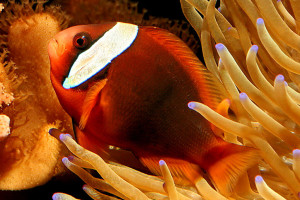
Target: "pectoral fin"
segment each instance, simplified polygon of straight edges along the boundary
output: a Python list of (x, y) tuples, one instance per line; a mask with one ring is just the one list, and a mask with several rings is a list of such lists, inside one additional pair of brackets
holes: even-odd
[(82, 131), (86, 125), (88, 118), (92, 110), (96, 104), (99, 100), (99, 94), (105, 85), (107, 81), (107, 79), (103, 79), (99, 81), (89, 89), (86, 95), (83, 105), (82, 109), (82, 113), (79, 124), (79, 127)]

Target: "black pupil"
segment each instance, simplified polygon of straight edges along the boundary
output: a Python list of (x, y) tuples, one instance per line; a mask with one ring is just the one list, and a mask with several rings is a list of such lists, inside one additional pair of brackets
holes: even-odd
[(84, 45), (84, 38), (81, 38), (77, 39), (77, 44), (80, 46)]
[(73, 39), (73, 45), (77, 48), (83, 50), (87, 48), (87, 46), (88, 48), (91, 42), (91, 38), (89, 34), (84, 32), (82, 32), (77, 34), (76, 34)]

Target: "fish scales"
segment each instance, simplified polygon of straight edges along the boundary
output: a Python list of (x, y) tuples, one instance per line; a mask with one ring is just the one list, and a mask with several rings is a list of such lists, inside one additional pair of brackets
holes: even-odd
[(173, 173), (193, 183), (202, 174), (202, 170), (206, 171), (217, 189), (226, 196), (230, 195), (239, 177), (258, 161), (258, 152), (254, 148), (230, 144), (215, 135), (211, 129), (212, 125), (200, 115), (188, 108), (187, 104), (191, 101), (202, 102), (215, 109), (221, 99), (218, 95), (217, 86), (211, 78), (212, 77), (199, 60), (184, 42), (168, 31), (154, 27), (140, 27), (130, 24), (117, 22), (94, 25), (84, 25), (69, 28), (59, 33), (49, 44), (49, 54), (51, 65), (51, 79), (58, 98), (64, 108), (73, 119), (77, 138), (80, 144), (87, 148), (97, 152), (111, 144), (132, 151), (153, 173), (158, 173), (158, 161), (164, 158)]

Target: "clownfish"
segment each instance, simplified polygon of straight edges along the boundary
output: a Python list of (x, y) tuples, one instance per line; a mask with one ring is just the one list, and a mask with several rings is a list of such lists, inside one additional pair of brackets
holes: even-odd
[(131, 24), (118, 22), (93, 25), (82, 25), (69, 28), (57, 34), (49, 43), (49, 54), (51, 66), (51, 80), (61, 105), (73, 120), (76, 137), (79, 143), (86, 148), (95, 151), (103, 149), (110, 145), (116, 146), (131, 151), (153, 172), (159, 172), (158, 161), (162, 159), (166, 161), (174, 176), (185, 177), (193, 182), (203, 171), (207, 173), (215, 187), (223, 194), (229, 195), (232, 191), (241, 175), (258, 161), (258, 151), (253, 148), (229, 143), (214, 134), (210, 123), (197, 113), (188, 108), (187, 104), (191, 101), (196, 101), (204, 103), (211, 107), (216, 107), (217, 102), (215, 95), (216, 85), (214, 85), (210, 75), (200, 61), (183, 41), (168, 31), (154, 27), (142, 27)]

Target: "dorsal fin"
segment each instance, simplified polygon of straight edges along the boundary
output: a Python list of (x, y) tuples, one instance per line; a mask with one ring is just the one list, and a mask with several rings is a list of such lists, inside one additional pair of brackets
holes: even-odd
[(179, 38), (173, 34), (165, 30), (153, 27), (143, 27), (143, 30), (153, 38), (160, 44), (165, 47), (165, 49), (175, 56), (174, 58), (178, 59), (182, 64), (185, 70), (190, 76), (193, 80), (195, 84), (198, 89), (200, 98), (204, 104), (208, 105), (211, 108), (215, 110), (217, 106), (225, 97), (225, 90), (223, 86), (217, 78), (213, 76), (201, 62), (188, 46)]
[(107, 81), (107, 79), (102, 79), (93, 85), (88, 91), (84, 100), (83, 106), (82, 109), (82, 114), (80, 118), (79, 127), (82, 131), (83, 130), (86, 124), (91, 111), (97, 102), (99, 93), (103, 88), (105, 85)]

